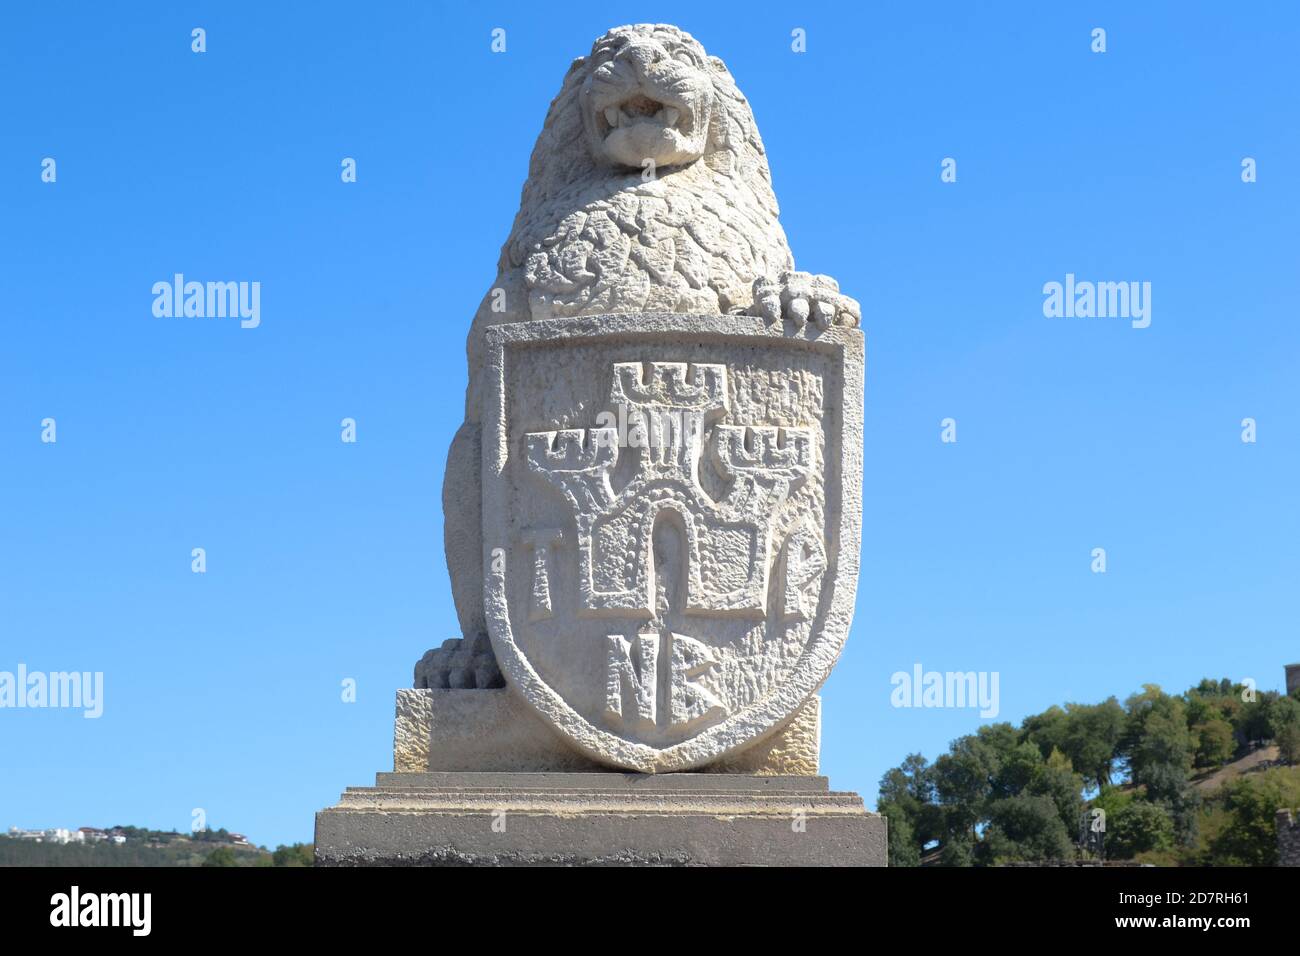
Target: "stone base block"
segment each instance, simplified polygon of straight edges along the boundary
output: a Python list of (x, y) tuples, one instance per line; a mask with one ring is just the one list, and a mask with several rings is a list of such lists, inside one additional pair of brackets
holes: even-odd
[[(431, 771), (573, 772), (605, 770), (563, 740), (524, 700), (508, 689), (404, 689), (397, 692), (394, 740), (394, 771), (404, 773)], [(814, 694), (785, 726), (762, 741), (701, 770), (716, 773), (814, 775), (818, 772), (820, 736), (820, 698)]]
[(407, 865), (679, 865), (884, 866), (887, 858), (885, 818), (865, 810), (858, 794), (830, 790), (826, 777), (707, 773), (640, 774), (604, 773), (427, 772), (378, 774), (375, 787), (348, 788), (337, 805), (316, 814), (315, 859), (320, 866)]

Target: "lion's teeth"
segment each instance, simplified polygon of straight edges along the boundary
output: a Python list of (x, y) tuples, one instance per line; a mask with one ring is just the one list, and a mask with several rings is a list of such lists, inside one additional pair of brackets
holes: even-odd
[(608, 124), (611, 128), (615, 128), (619, 126), (620, 111), (614, 107), (609, 107), (604, 110), (604, 115)]
[(680, 114), (678, 109), (669, 107), (664, 110), (664, 121), (667, 126), (676, 126), (679, 118)]

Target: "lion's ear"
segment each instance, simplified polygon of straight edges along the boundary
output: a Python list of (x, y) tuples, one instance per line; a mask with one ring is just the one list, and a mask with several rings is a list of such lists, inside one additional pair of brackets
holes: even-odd
[(716, 56), (709, 56), (709, 61), (710, 65), (715, 72), (722, 73), (727, 73), (727, 68), (722, 59)]
[(585, 63), (585, 57), (579, 56), (573, 60), (567, 74), (571, 74), (580, 69)]

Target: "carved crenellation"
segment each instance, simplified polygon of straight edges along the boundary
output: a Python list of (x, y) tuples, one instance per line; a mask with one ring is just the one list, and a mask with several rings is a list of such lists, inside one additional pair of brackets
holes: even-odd
[[(704, 452), (704, 426), (686, 426), (665, 434), (673, 453), (641, 454), (635, 474), (617, 493), (611, 480), (621, 454), (638, 452), (619, 448), (616, 429), (571, 429), (527, 434), (524, 438), (528, 469), (558, 490), (569, 504), (576, 525), (582, 613), (598, 616), (654, 616), (649, 557), (654, 526), (663, 518), (678, 522), (687, 544), (686, 612), (693, 614), (763, 616), (773, 554), (772, 521), (791, 491), (810, 476), (813, 466), (811, 429), (720, 425), (713, 429), (712, 462), (732, 484), (726, 495), (715, 501), (701, 487), (697, 471)], [(728, 408), (726, 369), (722, 365), (650, 362), (614, 364), (610, 403), (631, 405), (641, 417), (652, 418), (691, 413), (707, 424), (724, 418)], [(746, 574), (740, 586), (720, 590), (706, 574), (716, 535), (724, 529), (743, 532), (750, 540)], [(616, 528), (617, 555), (602, 554), (598, 541), (603, 528)]]
[(666, 407), (676, 410), (688, 410), (713, 419), (725, 413), (728, 401), (726, 368), (722, 365), (651, 361), (647, 362), (620, 362), (614, 364), (610, 402), (616, 405), (623, 404), (644, 409)]

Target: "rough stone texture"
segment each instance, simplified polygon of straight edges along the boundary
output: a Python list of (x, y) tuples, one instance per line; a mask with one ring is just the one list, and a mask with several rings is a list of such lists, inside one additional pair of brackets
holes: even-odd
[(753, 776), (730, 774), (637, 775), (605, 772), (549, 774), (475, 773), (379, 774), (374, 788), (348, 788), (337, 805), (316, 814), (316, 865), (885, 865), (887, 855), (885, 818), (866, 811), (857, 795), (830, 791), (825, 777)]
[(1283, 809), (1276, 812), (1276, 826), (1280, 866), (1300, 867), (1300, 821), (1290, 809)]
[[(476, 645), (489, 632), (503, 670), (546, 719), (593, 759), (614, 766), (656, 771), (699, 767), (758, 742), (815, 691), (838, 653), (849, 622), (842, 598), (855, 586), (860, 465), (861, 361), (860, 309), (829, 277), (795, 272), (752, 111), (723, 63), (676, 26), (642, 24), (612, 29), (569, 69), (534, 148), (518, 214), (501, 254), (498, 275), (471, 326), (466, 420), (449, 453), (444, 493), (447, 556), (463, 635)], [(615, 447), (598, 453), (587, 476), (563, 473), (601, 429), (601, 412), (633, 418), (674, 413), (681, 428), (640, 460), (620, 428)], [(507, 569), (494, 579), (494, 551)]]
[[(426, 690), (398, 690), (398, 723), (407, 725), (395, 735), (394, 768), (396, 772), (467, 771), (539, 772), (544, 771), (591, 771), (601, 769), (599, 765), (565, 743), (517, 694), (509, 690)], [(422, 701), (418, 707), (406, 703), (417, 697)], [(422, 747), (415, 742), (422, 737)]]
[(396, 712), (394, 728), (394, 772), (420, 772), (430, 769), (430, 754), (431, 734), (434, 712), (434, 692), (427, 690), (415, 690), (399, 689), (396, 696)]
[[(397, 692), (394, 744), (394, 772), (402, 773), (433, 771), (476, 771), (529, 772), (592, 771), (603, 769), (601, 765), (573, 749), (546, 724), (529, 705), (509, 690), (491, 691), (404, 689)], [(706, 772), (769, 775), (814, 775), (818, 772), (820, 732), (820, 698), (814, 694), (786, 727), (755, 746), (700, 770)]]
[(789, 724), (781, 731), (756, 744), (702, 768), (701, 772), (816, 776), (819, 770), (821, 723), (821, 700), (819, 695), (813, 695), (797, 712)]

